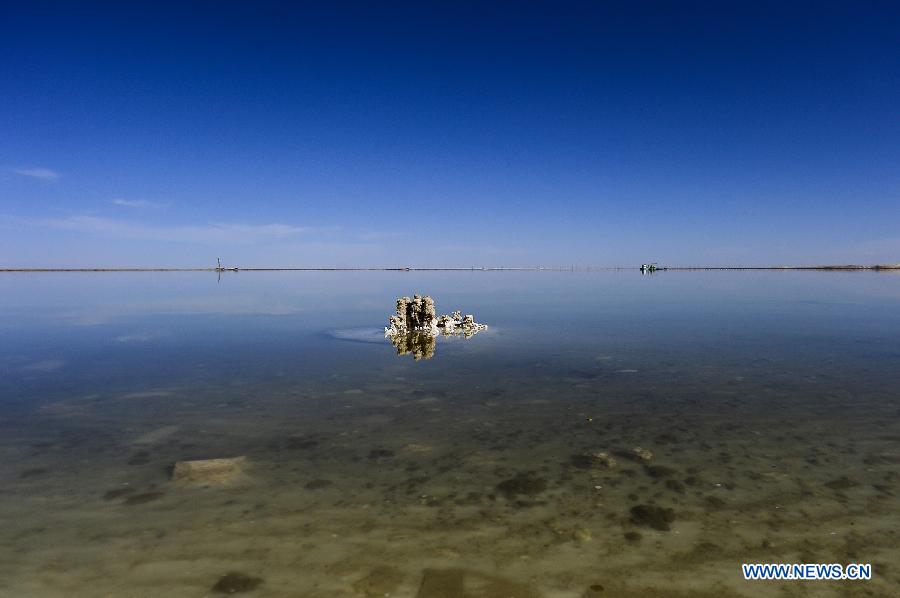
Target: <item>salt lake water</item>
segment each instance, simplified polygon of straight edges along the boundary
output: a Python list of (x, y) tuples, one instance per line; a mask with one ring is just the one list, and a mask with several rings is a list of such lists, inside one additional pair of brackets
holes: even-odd
[[(0, 285), (0, 597), (196, 597), (238, 593), (249, 596), (470, 598), (640, 596), (888, 596), (900, 594), (900, 275), (870, 272), (582, 272), (283, 272), (193, 273), (3, 274)], [(399, 353), (381, 334), (398, 296), (430, 293), (440, 314), (462, 309), (490, 328), (470, 338), (439, 338), (429, 360)], [(747, 582), (740, 573), (743, 562), (873, 563), (873, 580), (866, 582)], [(245, 457), (243, 474), (226, 484), (176, 484), (171, 471), (177, 461)]]

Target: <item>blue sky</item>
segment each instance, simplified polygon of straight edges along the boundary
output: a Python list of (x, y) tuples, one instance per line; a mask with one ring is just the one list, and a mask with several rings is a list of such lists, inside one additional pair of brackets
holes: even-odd
[(256, 266), (632, 265), (650, 260), (676, 265), (900, 262), (900, 7), (893, 2), (435, 3), (126, 3), (112, 4), (4, 3), (0, 20), (0, 266), (204, 266), (220, 256), (229, 264)]

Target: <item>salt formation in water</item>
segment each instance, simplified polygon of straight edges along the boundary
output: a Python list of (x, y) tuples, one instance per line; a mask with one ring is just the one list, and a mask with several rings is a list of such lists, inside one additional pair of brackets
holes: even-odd
[(468, 337), (488, 327), (475, 322), (474, 316), (470, 314), (463, 316), (458, 310), (449, 315), (436, 316), (435, 301), (429, 296), (416, 295), (411, 299), (407, 297), (402, 297), (397, 300), (396, 307), (397, 314), (389, 317), (389, 326), (385, 328), (385, 333), (390, 336), (406, 334), (417, 332), (435, 335), (463, 334)]
[(385, 327), (385, 336), (389, 337), (400, 355), (412, 353), (415, 359), (430, 359), (433, 355), (438, 335), (448, 336), (459, 335), (468, 338), (487, 328), (486, 325), (475, 322), (473, 314), (463, 316), (458, 309), (451, 314), (437, 316), (433, 297), (416, 295), (411, 298), (405, 296), (398, 299), (396, 303), (396, 314), (389, 317), (389, 326)]

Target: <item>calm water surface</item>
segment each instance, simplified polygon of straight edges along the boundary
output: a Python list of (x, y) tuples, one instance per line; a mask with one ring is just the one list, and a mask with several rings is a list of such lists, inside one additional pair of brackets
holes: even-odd
[[(471, 598), (637, 596), (892, 596), (900, 591), (900, 276), (874, 273), (757, 272), (665, 273), (643, 277), (635, 272), (563, 273), (227, 273), (220, 282), (210, 273), (2, 275), (0, 288), (0, 596), (212, 596), (235, 591), (250, 596)], [(379, 334), (398, 296), (418, 292), (434, 295), (440, 314), (459, 309), (491, 327), (470, 339), (439, 339), (431, 360), (401, 355)], [(872, 562), (875, 576), (871, 582), (743, 582), (741, 562)], [(172, 467), (177, 461), (245, 457), (243, 473), (226, 484), (180, 484), (172, 480)]]

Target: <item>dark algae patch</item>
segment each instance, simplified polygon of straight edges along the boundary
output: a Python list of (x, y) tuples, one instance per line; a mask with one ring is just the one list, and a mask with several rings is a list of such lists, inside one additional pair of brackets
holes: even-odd
[(661, 507), (654, 505), (640, 504), (631, 508), (631, 521), (637, 525), (648, 527), (660, 531), (670, 531), (670, 525), (675, 519), (675, 515), (673, 509)]
[(312, 449), (318, 446), (319, 442), (311, 439), (295, 437), (289, 439), (286, 444), (286, 448), (290, 450), (307, 450)]
[(130, 465), (145, 465), (149, 463), (150, 457), (150, 453), (144, 450), (135, 452), (128, 460), (127, 463)]
[(165, 495), (163, 492), (152, 492), (154, 491), (129, 496), (125, 499), (124, 504), (132, 506), (146, 503), (157, 500)]
[(237, 572), (229, 572), (220, 578), (212, 588), (214, 592), (226, 594), (249, 592), (257, 588), (263, 582), (262, 578), (254, 577)]
[(520, 495), (529, 496), (534, 496), (541, 493), (546, 490), (547, 486), (546, 480), (536, 477), (530, 473), (519, 473), (514, 477), (503, 481), (496, 485), (496, 489), (508, 499), (511, 500)]
[(685, 494), (685, 488), (683, 484), (677, 480), (672, 479), (668, 479), (665, 483), (665, 487), (670, 490), (681, 494)]
[(590, 585), (584, 592), (582, 595), (582, 598), (592, 598), (599, 597), (605, 593), (605, 587), (601, 584), (596, 583)]
[(827, 488), (834, 490), (842, 490), (849, 489), (855, 487), (859, 485), (859, 483), (845, 476), (829, 481), (824, 484)]
[(394, 451), (387, 449), (372, 449), (367, 457), (372, 460), (376, 460), (384, 458), (389, 458), (394, 456)]
[(593, 460), (591, 456), (586, 454), (575, 454), (570, 456), (569, 463), (571, 466), (580, 469), (590, 469), (593, 464)]
[(714, 510), (719, 509), (725, 508), (727, 505), (726, 501), (716, 496), (712, 495), (709, 495), (704, 498), (706, 504), (709, 508)]
[(665, 478), (673, 476), (673, 475), (678, 472), (674, 469), (666, 466), (660, 465), (652, 465), (644, 467), (646, 472), (650, 477), (657, 478)]
[(322, 479), (315, 479), (305, 484), (304, 488), (311, 490), (316, 490), (325, 488), (333, 485), (333, 481)]
[(132, 494), (136, 491), (132, 488), (128, 487), (121, 487), (123, 488), (118, 488), (107, 491), (103, 496), (103, 500), (109, 501), (124, 497), (128, 495)]

